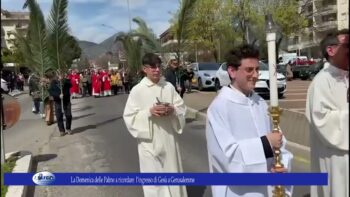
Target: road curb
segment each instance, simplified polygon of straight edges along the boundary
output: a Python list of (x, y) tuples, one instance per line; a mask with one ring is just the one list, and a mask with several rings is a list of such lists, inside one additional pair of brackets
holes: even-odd
[(19, 91), (13, 94), (9, 93), (7, 94), (13, 97), (16, 97), (21, 95), (27, 93), (26, 91)]
[(206, 121), (206, 113), (204, 113), (189, 107), (187, 107), (186, 116), (186, 118), (194, 119), (204, 121)]
[[(11, 157), (20, 157), (16, 160), (16, 164), (12, 172), (15, 173), (27, 173), (31, 171), (32, 163), (32, 155), (30, 152), (24, 151), (16, 151), (18, 152), (13, 152), (5, 154), (5, 159), (9, 159)], [(5, 196), (8, 197), (25, 197), (27, 192), (27, 186), (10, 186), (9, 185), (8, 190)]]

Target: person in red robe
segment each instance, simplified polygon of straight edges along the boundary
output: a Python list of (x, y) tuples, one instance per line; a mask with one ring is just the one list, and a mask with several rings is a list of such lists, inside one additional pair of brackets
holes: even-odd
[(97, 70), (93, 71), (93, 73), (91, 77), (92, 89), (92, 95), (96, 97), (99, 97), (101, 93), (101, 84), (99, 74)]
[(105, 71), (107, 70), (103, 70), (102, 73), (103, 90), (103, 96), (109, 96), (113, 95), (111, 93), (111, 80), (109, 75), (110, 74)]
[(80, 90), (79, 85), (80, 81), (80, 77), (76, 70), (73, 70), (71, 75), (70, 78), (70, 79), (72, 86), (70, 90), (71, 94), (73, 99), (78, 97)]

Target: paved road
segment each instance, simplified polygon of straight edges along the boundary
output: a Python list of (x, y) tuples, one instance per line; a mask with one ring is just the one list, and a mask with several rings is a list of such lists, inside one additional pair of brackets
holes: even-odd
[[(295, 80), (287, 82), (287, 90), (283, 98), (279, 99), (279, 103), (280, 107), (294, 111), (298, 112), (303, 113), (305, 112), (305, 108), (307, 89), (311, 82), (312, 81)], [(188, 105), (197, 110), (205, 113), (207, 109), (212, 100), (214, 99), (217, 93), (211, 90), (201, 91), (201, 92), (194, 90), (195, 91), (189, 94), (185, 94), (184, 99)], [(269, 102), (268, 98), (265, 98), (268, 104)]]
[[(31, 99), (26, 95), (22, 95), (17, 98), (22, 106), (22, 113), (21, 120), (12, 128), (5, 132), (5, 144), (6, 152), (21, 150), (27, 150), (34, 153), (34, 159), (33, 172), (48, 170), (54, 172), (139, 172), (139, 166), (136, 145), (136, 141), (127, 131), (122, 118), (122, 114), (127, 96), (123, 95), (96, 99), (91, 97), (89, 98), (77, 99), (72, 101), (72, 109), (74, 118), (73, 123), (73, 130), (74, 134), (70, 136), (59, 137), (56, 125), (46, 126), (43, 121), (38, 116), (31, 113)], [(208, 172), (208, 164), (205, 134), (205, 123), (200, 121), (191, 120), (187, 120), (187, 124), (183, 135), (180, 136), (180, 143), (181, 151), (185, 172)], [(137, 197), (142, 196), (142, 188), (137, 186), (131, 187), (75, 187), (37, 187), (29, 189), (29, 196), (43, 197), (50, 196), (82, 196), (89, 197), (98, 196)], [(211, 196), (211, 191), (207, 186), (201, 187), (188, 187), (189, 196), (198, 197), (202, 196), (207, 197)], [(295, 187), (295, 196), (303, 196), (308, 193), (308, 187)], [(293, 167), (293, 171), (302, 171), (299, 165)]]
[[(72, 109), (74, 118), (72, 127), (74, 134), (70, 136), (59, 137), (59, 133), (55, 125), (51, 126), (46, 126), (40, 117), (31, 113), (31, 107), (30, 98), (26, 95), (22, 95), (17, 98), (23, 108), (21, 119), (16, 125), (5, 132), (5, 148), (6, 152), (21, 150), (27, 150), (34, 154), (34, 161), (33, 171), (36, 172), (44, 170), (48, 170), (54, 172), (139, 172), (139, 167), (136, 141), (127, 131), (122, 118), (122, 114), (127, 96), (123, 95), (97, 99), (93, 98), (76, 99), (72, 101)], [(208, 163), (204, 131), (205, 123), (187, 119), (188, 123), (186, 126), (184, 134), (180, 136), (180, 145), (185, 172), (208, 172)], [(138, 197), (143, 195), (141, 187), (78, 187), (42, 187), (30, 188), (30, 192), (29, 196), (43, 197), (50, 196), (84, 196), (88, 197), (103, 196)], [(203, 196), (207, 197), (211, 196), (211, 191), (205, 187), (188, 187), (188, 193), (192, 196)]]

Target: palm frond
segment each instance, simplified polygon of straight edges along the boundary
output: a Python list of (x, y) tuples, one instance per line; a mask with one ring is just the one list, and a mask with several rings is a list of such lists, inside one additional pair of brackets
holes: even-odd
[(141, 47), (142, 43), (140, 39), (134, 39), (134, 37), (130, 34), (132, 33), (126, 34), (127, 33), (122, 33), (116, 37), (115, 42), (121, 42), (123, 46), (124, 50), (126, 54), (128, 65), (129, 71), (133, 74), (135, 74), (140, 70), (141, 66), (141, 60), (142, 52)]
[(132, 35), (133, 36), (138, 37), (142, 39), (143, 42), (142, 47), (144, 52), (161, 52), (161, 45), (159, 41), (157, 40), (156, 36), (151, 29), (148, 28), (146, 22), (142, 19), (139, 17), (135, 17), (134, 19), (133, 17), (133, 22), (135, 22), (139, 27), (134, 34), (133, 32)]
[(26, 57), (26, 61), (32, 66), (34, 71), (42, 78), (46, 72), (46, 71), (50, 69), (50, 58), (47, 49), (47, 35), (44, 17), (38, 3), (34, 0), (27, 0), (25, 4), (29, 8), (30, 12), (30, 21), (28, 33), (27, 38), (20, 36), (19, 37), (22, 42), (20, 44)]
[(186, 36), (186, 33), (185, 35), (187, 24), (190, 22), (192, 10), (197, 0), (182, 0), (181, 2), (181, 6), (180, 11), (178, 16), (177, 25), (177, 29), (175, 30), (176, 36), (178, 40), (179, 44), (185, 40)]
[(50, 44), (49, 42), (50, 50), (50, 54), (52, 57), (53, 63), (53, 67), (59, 71), (64, 72), (68, 69), (64, 62), (63, 52), (66, 46), (69, 42), (68, 26), (67, 17), (67, 12), (68, 0), (53, 0), (53, 4), (50, 13), (47, 23), (48, 25), (49, 36)]

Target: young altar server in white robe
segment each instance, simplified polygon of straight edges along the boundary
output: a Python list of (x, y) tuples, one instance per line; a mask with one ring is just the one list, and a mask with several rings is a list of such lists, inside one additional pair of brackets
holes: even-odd
[[(142, 58), (143, 70), (146, 75), (131, 91), (126, 104), (123, 117), (127, 127), (132, 136), (136, 138), (138, 142), (138, 148), (140, 168), (140, 172), (157, 173), (175, 173), (183, 171), (178, 142), (178, 134), (182, 134), (185, 123), (185, 117), (186, 107), (184, 102), (171, 84), (163, 79), (160, 72), (161, 62), (160, 58), (156, 54), (148, 53)], [(187, 197), (186, 186), (143, 186), (144, 197)], [(160, 101), (168, 104), (159, 104)]]
[[(250, 45), (242, 45), (230, 51), (226, 57), (228, 73), (231, 79), (231, 84), (227, 87), (223, 87), (217, 96), (210, 105), (207, 112), (207, 118), (206, 133), (210, 171), (214, 173), (261, 173), (274, 172), (273, 165), (273, 152), (272, 147), (281, 147), (282, 155), (282, 162), (285, 166), (280, 170), (284, 172), (291, 170), (291, 164), (292, 154), (283, 148), (286, 141), (281, 133), (272, 133), (272, 128), (271, 119), (268, 113), (268, 107), (265, 101), (257, 94), (253, 90), (258, 79), (259, 65), (259, 51)], [(212, 186), (213, 197), (234, 197), (238, 196), (251, 197), (265, 197), (272, 196), (272, 186)], [(290, 194), (292, 187), (288, 187), (286, 192)]]
[(328, 172), (328, 186), (311, 186), (311, 197), (349, 197), (349, 102), (349, 34), (349, 30), (342, 30), (327, 35), (321, 42), (321, 49), (324, 56), (327, 60), (324, 65), (324, 67), (316, 76), (309, 87), (307, 96), (306, 111), (307, 118), (310, 123), (311, 172)]

